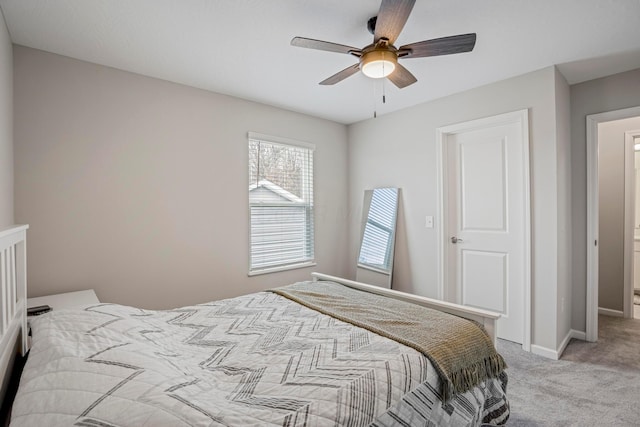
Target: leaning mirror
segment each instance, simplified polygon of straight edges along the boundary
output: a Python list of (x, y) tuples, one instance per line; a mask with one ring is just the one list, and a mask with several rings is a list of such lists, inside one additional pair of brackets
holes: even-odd
[(356, 280), (361, 282), (368, 283), (387, 288), (391, 288), (393, 265), (399, 193), (399, 188), (379, 188), (372, 190), (366, 190), (364, 198), (362, 224), (362, 228), (356, 273)]

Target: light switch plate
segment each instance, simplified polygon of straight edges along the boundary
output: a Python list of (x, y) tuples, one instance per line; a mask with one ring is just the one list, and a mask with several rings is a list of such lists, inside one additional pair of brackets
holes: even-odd
[(425, 225), (426, 228), (433, 228), (434, 226), (434, 217), (432, 216), (426, 216)]

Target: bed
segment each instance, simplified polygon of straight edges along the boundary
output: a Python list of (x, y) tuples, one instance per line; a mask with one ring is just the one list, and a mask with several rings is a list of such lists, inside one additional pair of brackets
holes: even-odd
[[(33, 335), (30, 350), (12, 409), (11, 426), (56, 425), (100, 426), (241, 426), (372, 425), (377, 426), (406, 425), (460, 426), (505, 423), (509, 415), (504, 361), (495, 351), (495, 321), (499, 315), (316, 273), (312, 279), (262, 292), (170, 310), (154, 311), (113, 304), (96, 304), (73, 310), (57, 310), (30, 320)], [(10, 358), (16, 347), (24, 354), (28, 349), (25, 314), (26, 280), (26, 228), (18, 227), (0, 232), (3, 286), (3, 358)], [(6, 300), (14, 305), (10, 311), (4, 310)]]

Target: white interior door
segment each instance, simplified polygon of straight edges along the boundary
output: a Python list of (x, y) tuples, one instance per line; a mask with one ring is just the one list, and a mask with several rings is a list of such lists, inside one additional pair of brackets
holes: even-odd
[(465, 305), (491, 310), (502, 314), (497, 326), (497, 337), (520, 343), (525, 343), (525, 317), (529, 312), (525, 307), (525, 285), (528, 279), (528, 213), (528, 173), (525, 138), (523, 127), (521, 122), (494, 123), (489, 120), (486, 124), (468, 129), (445, 134), (443, 152), (445, 162), (447, 202), (445, 206), (447, 250), (446, 259), (447, 296), (449, 300)]

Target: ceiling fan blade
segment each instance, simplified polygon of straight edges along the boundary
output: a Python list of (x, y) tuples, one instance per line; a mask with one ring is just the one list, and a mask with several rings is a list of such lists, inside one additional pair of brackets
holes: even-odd
[(291, 45), (299, 47), (314, 49), (347, 54), (352, 53), (352, 52), (357, 54), (361, 53), (361, 49), (353, 47), (335, 43), (324, 41), (300, 37), (294, 37), (291, 41)]
[[(399, 56), (403, 58), (412, 58), (427, 57), (460, 53), (473, 51), (476, 41), (476, 33), (469, 33), (460, 35), (452, 36), (412, 43), (399, 48)], [(405, 56), (404, 51), (410, 51)]]
[(410, 72), (406, 68), (399, 64), (397, 64), (395, 70), (387, 77), (391, 82), (399, 88), (401, 89), (414, 83), (417, 82), (416, 77)]
[(319, 83), (321, 85), (333, 85), (351, 76), (359, 71), (359, 64), (357, 63), (341, 71), (326, 79)]
[(415, 4), (415, 0), (382, 0), (375, 25), (374, 44), (381, 38), (385, 38), (389, 40), (389, 44), (393, 44), (398, 37), (404, 26)]

